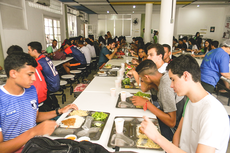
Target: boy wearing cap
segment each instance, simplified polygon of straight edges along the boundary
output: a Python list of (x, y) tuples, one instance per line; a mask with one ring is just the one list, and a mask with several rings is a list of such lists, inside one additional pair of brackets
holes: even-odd
[(201, 73), (201, 83), (205, 90), (206, 90), (210, 93), (212, 93), (213, 92), (215, 87), (221, 76), (226, 77), (224, 78), (230, 79), (229, 67), (229, 63), (230, 45), (230, 39), (226, 40), (220, 45), (220, 48), (217, 48), (208, 52), (205, 56), (200, 67)]

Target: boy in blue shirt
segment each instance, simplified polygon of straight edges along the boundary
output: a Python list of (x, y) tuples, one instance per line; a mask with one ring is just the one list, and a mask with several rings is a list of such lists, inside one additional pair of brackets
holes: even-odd
[[(0, 87), (0, 147), (1, 153), (5, 153), (14, 152), (20, 149), (27, 141), (35, 136), (44, 135), (48, 135), (52, 134), (56, 126), (57, 126), (55, 121), (50, 121), (49, 119), (56, 117), (56, 116), (68, 111), (70, 108), (78, 109), (76, 105), (72, 104), (65, 107), (61, 109), (57, 109), (53, 111), (47, 112), (38, 112), (38, 103), (36, 90), (34, 86), (32, 85), (35, 80), (35, 70), (37, 63), (33, 57), (28, 54), (24, 53), (14, 54), (7, 56), (4, 62), (4, 67), (8, 78), (6, 84)], [(36, 122), (43, 122), (36, 126)]]

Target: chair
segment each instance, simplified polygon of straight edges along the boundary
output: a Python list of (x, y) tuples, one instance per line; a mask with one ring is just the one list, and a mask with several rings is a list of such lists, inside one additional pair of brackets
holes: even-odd
[(83, 67), (81, 68), (77, 68), (77, 70), (81, 70), (82, 71), (81, 75), (82, 73), (82, 83), (85, 77), (86, 79), (88, 75), (86, 68), (87, 67)]
[(73, 86), (72, 85), (74, 82), (74, 77), (76, 76), (69, 74), (65, 74), (67, 75), (62, 75), (61, 78), (67, 80), (67, 81), (69, 85), (68, 87), (67, 85), (64, 87), (68, 88), (69, 86), (70, 90), (70, 95), (72, 95), (73, 91)]
[(78, 81), (78, 83), (80, 83), (79, 78), (82, 73), (82, 71), (80, 70), (71, 70), (70, 73), (75, 75), (74, 79)]

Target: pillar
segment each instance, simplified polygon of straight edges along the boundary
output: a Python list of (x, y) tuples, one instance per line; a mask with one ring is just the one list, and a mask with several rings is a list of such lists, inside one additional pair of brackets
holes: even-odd
[(173, 36), (174, 30), (175, 17), (176, 5), (176, 0), (161, 0), (161, 6), (160, 17), (159, 34), (159, 43), (162, 44), (167, 44), (171, 46), (172, 47)]
[(152, 12), (153, 4), (151, 3), (146, 3), (145, 16), (145, 29), (144, 38), (144, 42), (147, 43), (151, 41), (151, 30), (152, 16)]

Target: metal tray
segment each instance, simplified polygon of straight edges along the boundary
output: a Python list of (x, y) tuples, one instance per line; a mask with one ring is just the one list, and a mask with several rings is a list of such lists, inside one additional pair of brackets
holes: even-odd
[(106, 73), (102, 74), (98, 74), (97, 72), (96, 76), (105, 77), (116, 77), (117, 75), (117, 70), (109, 69), (110, 70), (106, 69), (102, 69), (99, 71), (103, 71)]
[[(154, 148), (150, 148), (143, 145), (137, 145), (138, 143), (139, 142), (143, 140), (138, 137), (139, 134), (141, 134), (137, 132), (137, 130), (144, 118), (138, 117), (117, 116), (116, 118), (122, 118), (125, 120), (124, 125), (123, 134), (117, 134), (116, 132), (115, 125), (115, 121), (113, 124), (110, 135), (109, 140), (107, 146), (113, 148), (117, 146), (117, 147), (124, 148), (140, 148), (154, 150), (162, 150), (158, 145)], [(159, 125), (157, 119), (151, 118), (149, 119), (157, 126), (159, 133), (160, 131)], [(153, 141), (148, 138), (147, 140), (149, 140), (146, 142)], [(155, 144), (154, 142), (153, 144)]]
[(140, 87), (139, 86), (135, 86), (134, 83), (137, 81), (133, 80), (130, 80), (131, 84), (129, 85), (124, 85), (123, 83), (123, 79), (121, 82), (121, 88), (130, 89), (140, 89)]
[[(119, 94), (117, 101), (116, 108), (136, 108), (136, 106), (132, 104), (132, 100), (130, 99), (133, 97), (127, 97), (125, 102), (123, 101), (122, 103), (121, 98), (121, 94)], [(133, 92), (132, 94), (134, 94)]]
[[(60, 127), (56, 128), (54, 132), (53, 132), (51, 136), (65, 137), (65, 136), (69, 134), (73, 134), (77, 136), (79, 138), (83, 136), (87, 136), (90, 137), (91, 140), (99, 140), (102, 132), (109, 117), (110, 113), (104, 112), (104, 113), (108, 114), (108, 115), (105, 121), (98, 121), (94, 120), (91, 122), (91, 126), (89, 130), (85, 130), (81, 127), (85, 124), (86, 119), (83, 123), (80, 128), (66, 128)], [(88, 116), (90, 116), (97, 111), (88, 111)], [(95, 126), (96, 123), (100, 123), (101, 125), (101, 127), (99, 127)], [(86, 118), (87, 116), (83, 117)], [(98, 110), (97, 112), (99, 112)], [(67, 117), (69, 117), (68, 115)]]

